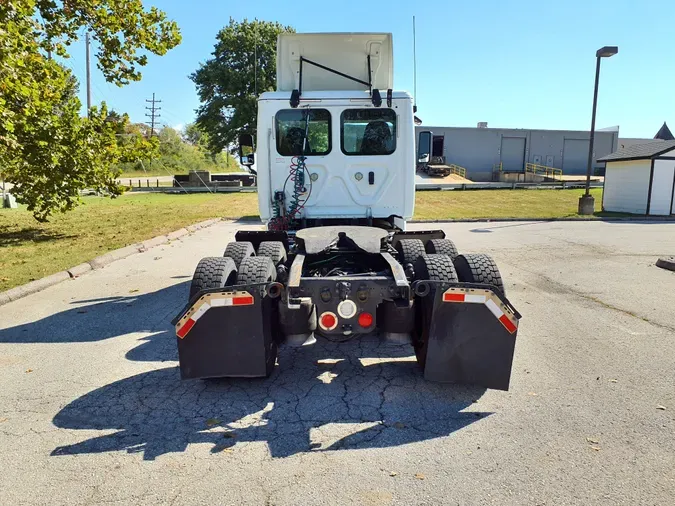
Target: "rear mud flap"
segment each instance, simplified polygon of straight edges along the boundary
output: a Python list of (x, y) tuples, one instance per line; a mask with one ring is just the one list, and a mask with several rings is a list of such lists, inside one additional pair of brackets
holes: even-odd
[(259, 287), (238, 286), (225, 289), (202, 291), (194, 297), (173, 323), (176, 327), (180, 371), (182, 379), (229, 377), (265, 377), (270, 375), (274, 368), (279, 340), (278, 330), (278, 298), (273, 298)]
[(424, 375), (427, 380), (439, 382), (448, 382), (481, 386), (493, 389), (508, 390), (518, 326), (520, 315), (501, 294), (497, 294), (492, 288), (486, 285), (476, 285), (468, 286), (460, 284), (449, 288), (440, 285), (426, 297), (433, 298), (433, 306), (429, 321), (428, 340), (426, 351)]

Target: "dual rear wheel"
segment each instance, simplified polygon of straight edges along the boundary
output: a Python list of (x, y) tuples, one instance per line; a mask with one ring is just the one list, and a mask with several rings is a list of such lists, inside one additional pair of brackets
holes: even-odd
[(449, 239), (430, 239), (425, 245), (420, 239), (403, 239), (398, 242), (396, 246), (400, 261), (403, 266), (412, 265), (415, 273), (414, 280), (429, 280), (451, 282), (459, 282), (489, 284), (504, 292), (504, 287), (502, 279), (496, 264), (490, 255), (484, 254), (459, 254), (454, 242)]
[(251, 242), (231, 242), (227, 245), (223, 257), (208, 257), (201, 259), (197, 266), (190, 287), (189, 300), (202, 290), (227, 287), (239, 284), (250, 284), (272, 282), (276, 280), (276, 266), (286, 260), (286, 253), (283, 243), (276, 241), (262, 241), (258, 247), (258, 256)]
[[(503, 294), (504, 290), (503, 282), (497, 266), (491, 256), (486, 254), (458, 254), (453, 242), (446, 239), (435, 239), (427, 242), (426, 253), (418, 255), (413, 263), (414, 275), (415, 280), (437, 281), (445, 283), (455, 283), (459, 282), (491, 285)], [(423, 297), (417, 297), (415, 303), (415, 326), (413, 336), (413, 343), (418, 362), (424, 370), (433, 315), (433, 309), (437, 287), (435, 284), (430, 284), (430, 293)], [(410, 251), (414, 249), (407, 245), (401, 250)]]

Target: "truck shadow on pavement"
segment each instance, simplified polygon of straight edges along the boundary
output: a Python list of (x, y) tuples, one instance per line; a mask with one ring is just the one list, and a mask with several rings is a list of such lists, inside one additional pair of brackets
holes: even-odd
[[(176, 360), (175, 342), (173, 348), (162, 346), (154, 347), (153, 333), (166, 333), (170, 321), (180, 310), (187, 299), (190, 281), (185, 281), (153, 292), (114, 296), (104, 298), (84, 300), (74, 298), (70, 303), (73, 307), (62, 312), (51, 314), (39, 320), (0, 330), (0, 343), (74, 343), (95, 342), (118, 337), (129, 333), (144, 332), (152, 334), (143, 338), (145, 349), (137, 353), (141, 360)], [(162, 341), (166, 340), (158, 337)]]
[[(279, 458), (306, 452), (367, 448), (384, 448), (446, 436), (491, 414), (476, 410), (462, 411), (476, 402), (486, 389), (425, 382), (409, 346), (394, 346), (382, 344), (374, 337), (338, 344), (320, 341), (312, 347), (300, 349), (282, 348), (275, 371), (269, 379), (237, 379), (181, 381), (176, 367), (153, 370), (112, 383), (82, 396), (63, 408), (53, 419), (55, 426), (65, 429), (117, 431), (54, 449), (52, 455), (92, 454), (113, 451), (142, 452), (146, 461), (168, 453), (185, 451), (190, 444), (207, 443), (212, 453), (248, 451), (253, 442), (265, 442), (272, 457)], [(158, 335), (174, 344), (174, 336), (167, 332)]]
[[(52, 455), (94, 454), (112, 451), (140, 452), (147, 461), (171, 452), (183, 452), (193, 443), (207, 443), (212, 453), (248, 451), (255, 442), (266, 443), (271, 457), (284, 457), (306, 452), (389, 447), (446, 436), (490, 414), (478, 411), (475, 403), (486, 389), (425, 382), (410, 346), (394, 346), (381, 343), (377, 337), (367, 337), (340, 344), (319, 340), (315, 345), (300, 349), (282, 347), (274, 373), (268, 379), (237, 379), (181, 381), (177, 366), (176, 336), (169, 321), (181, 308), (187, 296), (189, 280), (149, 293), (134, 293), (89, 300), (72, 299), (72, 308), (35, 321), (0, 330), (0, 343), (84, 343), (117, 338), (139, 332), (139, 345), (126, 352), (126, 358), (133, 361), (156, 362), (146, 372), (111, 383), (77, 398), (58, 412), (52, 420), (56, 428), (76, 430), (100, 430), (106, 433), (78, 442), (77, 432), (62, 432), (63, 445), (53, 450)], [(172, 367), (163, 367), (159, 362), (169, 361)]]

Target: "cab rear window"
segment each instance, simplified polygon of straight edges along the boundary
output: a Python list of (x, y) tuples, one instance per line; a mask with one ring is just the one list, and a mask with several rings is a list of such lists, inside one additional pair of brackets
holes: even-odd
[(327, 109), (286, 109), (276, 113), (276, 140), (277, 152), (283, 156), (316, 155), (327, 155), (331, 150), (331, 115)]
[(390, 155), (396, 150), (396, 113), (391, 109), (349, 109), (342, 112), (340, 125), (341, 135), (341, 148), (343, 153), (347, 155)]

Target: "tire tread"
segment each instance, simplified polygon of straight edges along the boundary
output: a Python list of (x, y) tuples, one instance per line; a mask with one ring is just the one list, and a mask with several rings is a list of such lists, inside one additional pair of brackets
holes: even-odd
[(426, 252), (430, 254), (443, 254), (448, 256), (453, 259), (458, 256), (458, 251), (456, 246), (452, 240), (448, 239), (432, 239), (427, 242), (426, 247)]
[(258, 247), (257, 256), (262, 256), (271, 258), (274, 264), (277, 265), (286, 261), (287, 255), (285, 248), (282, 242), (278, 241), (261, 241)]
[(200, 291), (205, 289), (220, 288), (225, 286), (234, 281), (237, 270), (234, 261), (228, 257), (207, 257), (200, 260), (195, 270), (190, 287), (189, 297), (190, 299)]
[(503, 281), (498, 268), (493, 258), (487, 254), (463, 254), (456, 257), (454, 261), (456, 269), (458, 273), (460, 281), (464, 282), (488, 284), (493, 286), (505, 293)]
[(232, 259), (237, 267), (238, 269), (244, 259), (248, 257), (255, 256), (255, 250), (251, 242), (243, 241), (241, 242), (232, 242), (228, 243), (223, 255), (224, 257), (228, 257)]
[(266, 256), (259, 256), (255, 257), (249, 257), (244, 259), (239, 267), (237, 278), (237, 284), (249, 284), (269, 282), (276, 280), (276, 270), (272, 259)]
[(425, 250), (424, 243), (419, 239), (402, 239), (397, 243), (396, 248), (399, 254), (399, 260), (402, 265), (413, 264), (413, 266), (419, 257), (425, 254)]
[(426, 280), (450, 282), (458, 282), (458, 276), (451, 258), (444, 254), (425, 254), (419, 257), (415, 265), (416, 280)]

